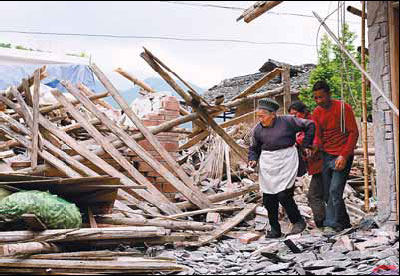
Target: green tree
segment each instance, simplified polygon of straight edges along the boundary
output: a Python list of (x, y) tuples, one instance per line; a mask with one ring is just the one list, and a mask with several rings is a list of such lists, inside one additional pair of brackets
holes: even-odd
[[(341, 100), (343, 92), (343, 100), (352, 106), (357, 117), (361, 117), (362, 109), (361, 101), (362, 97), (361, 90), (361, 73), (340, 49), (337, 45), (332, 43), (326, 34), (322, 38), (319, 52), (318, 63), (315, 69), (311, 72), (308, 87), (300, 90), (300, 99), (312, 110), (317, 106), (313, 98), (312, 91), (312, 87), (315, 82), (319, 80), (325, 80), (329, 84), (332, 94), (332, 98)], [(355, 33), (349, 31), (348, 25), (344, 25), (343, 36), (339, 38), (341, 42), (345, 44), (347, 49), (358, 61), (361, 65), (361, 55), (356, 49), (354, 45), (354, 41), (356, 37)], [(372, 109), (372, 103), (370, 91), (367, 88), (367, 109), (370, 113)]]

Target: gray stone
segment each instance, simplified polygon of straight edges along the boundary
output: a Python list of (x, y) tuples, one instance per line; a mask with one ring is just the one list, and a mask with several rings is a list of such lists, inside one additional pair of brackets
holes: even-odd
[(289, 268), (291, 264), (287, 263), (280, 263), (282, 264), (277, 264), (269, 266), (262, 271), (266, 273), (270, 272), (273, 272), (287, 269)]

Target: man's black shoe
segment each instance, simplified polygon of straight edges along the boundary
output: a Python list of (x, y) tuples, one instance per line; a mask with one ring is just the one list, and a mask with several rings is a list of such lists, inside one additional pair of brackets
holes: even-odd
[(265, 237), (268, 239), (278, 238), (282, 237), (282, 233), (277, 231), (271, 230), (272, 231), (268, 231)]
[(304, 220), (302, 218), (301, 220), (293, 224), (292, 230), (290, 231), (289, 235), (293, 235), (298, 234), (302, 232), (306, 229), (306, 224)]

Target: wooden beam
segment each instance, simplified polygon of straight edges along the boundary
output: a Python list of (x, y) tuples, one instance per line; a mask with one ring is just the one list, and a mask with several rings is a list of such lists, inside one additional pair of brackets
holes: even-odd
[(128, 73), (121, 68), (118, 68), (114, 71), (120, 74), (124, 77), (131, 81), (132, 82), (136, 85), (140, 86), (143, 89), (148, 92), (152, 93), (156, 93), (156, 91), (148, 85), (142, 81), (133, 76), (129, 73)]
[(184, 80), (178, 75), (168, 67), (159, 59), (152, 54), (149, 50), (144, 47), (143, 47), (146, 53), (156, 62), (162, 67), (173, 75), (185, 85), (189, 90), (188, 92), (191, 94), (192, 98), (194, 97), (201, 101), (202, 102), (207, 106), (210, 106), (207, 101), (206, 101), (197, 93), (193, 87), (191, 87), (189, 83), (188, 83)]
[[(81, 83), (78, 83), (77, 86), (77, 88), (85, 94), (85, 95), (89, 97), (97, 95), (92, 91), (88, 88), (88, 87)], [(101, 99), (97, 99), (93, 101), (94, 103), (99, 105), (107, 109), (112, 110), (113, 110), (113, 107), (109, 104), (103, 100)]]
[(30, 89), (29, 82), (26, 78), (22, 79), (22, 83), (21, 83), (24, 93), (25, 96), (25, 100), (28, 105), (32, 107), (33, 105), (33, 98)]
[(196, 110), (201, 118), (210, 125), (211, 128), (229, 145), (232, 149), (234, 151), (238, 154), (240, 158), (246, 162), (247, 162), (247, 157), (248, 153), (246, 149), (238, 145), (235, 140), (222, 129), (205, 111), (203, 107), (199, 106), (196, 109)]
[[(259, 189), (259, 184), (254, 184), (248, 186), (231, 191), (224, 192), (213, 195), (208, 196), (208, 198), (211, 202), (215, 203), (230, 199), (236, 198), (240, 196), (254, 191), (258, 191)], [(185, 201), (187, 202), (181, 202), (176, 204), (181, 208), (181, 209), (186, 210), (190, 209), (194, 207), (192, 203)]]
[(242, 15), (235, 21), (240, 21), (243, 17), (246, 23), (248, 23), (255, 19), (264, 13), (283, 2), (284, 1), (260, 1), (262, 2), (258, 2), (253, 6), (244, 11)]
[(186, 217), (189, 217), (210, 212), (231, 212), (243, 209), (242, 207), (236, 206), (221, 206), (223, 207), (218, 207), (207, 209), (199, 210), (188, 212), (183, 213), (175, 215), (168, 216), (169, 218), (174, 219)]
[(185, 100), (186, 104), (191, 105), (192, 98), (181, 88), (179, 86), (169, 75), (169, 74), (162, 69), (154, 60), (149, 54), (148, 52), (144, 52), (139, 55), (155, 70), (181, 97)]
[(283, 110), (284, 114), (287, 114), (288, 113), (288, 109), (291, 103), (291, 94), (290, 89), (291, 85), (290, 80), (290, 67), (291, 66), (285, 65), (282, 73), (283, 91)]
[(34, 84), (33, 103), (33, 107), (32, 105), (33, 111), (33, 116), (31, 128), (32, 130), (32, 145), (31, 160), (31, 164), (32, 170), (35, 170), (38, 164), (39, 139), (39, 127), (38, 122), (39, 108), (39, 104), (40, 82), (40, 72), (41, 71), (37, 70), (34, 73)]
[[(213, 130), (240, 156), (243, 160), (247, 161), (247, 151), (236, 143), (234, 139), (231, 137), (220, 127), (218, 125), (206, 111), (202, 106), (193, 104), (193, 97), (188, 96), (170, 76), (159, 66), (154, 62), (155, 56), (150, 53), (146, 50), (146, 52), (141, 54), (141, 55), (149, 64), (174, 90), (184, 98), (185, 102), (193, 107), (199, 115), (203, 120), (205, 122), (210, 125)], [(161, 63), (158, 58), (156, 62)], [(199, 95), (197, 98), (202, 99)], [(171, 72), (173, 70), (167, 69)], [(165, 65), (162, 67), (167, 68)]]
[(47, 253), (56, 253), (61, 252), (61, 248), (56, 245), (52, 243), (40, 242), (27, 242), (27, 243), (5, 244), (0, 246), (1, 247), (0, 252), (0, 256), (12, 256), (20, 254), (26, 254)]
[(243, 221), (246, 217), (256, 209), (257, 205), (257, 204), (252, 203), (250, 204), (249, 204), (240, 212), (234, 217), (230, 219), (223, 224), (209, 235), (202, 237), (200, 237), (199, 242), (191, 243), (183, 243), (183, 245), (198, 246), (203, 246), (217, 239), (228, 232), (233, 228)]
[[(181, 211), (173, 204), (145, 177), (114, 147), (106, 141), (99, 131), (92, 125), (91, 125), (81, 113), (75, 109), (73, 105), (57, 90), (52, 90), (53, 96), (64, 106), (74, 119), (78, 121), (91, 136), (95, 139), (98, 144), (102, 146), (105, 151), (121, 166), (127, 171), (129, 175), (147, 187), (149, 192), (152, 194), (154, 201), (160, 209), (170, 214), (178, 213)], [(99, 159), (97, 156), (92, 154), (92, 157), (96, 156)], [(102, 164), (106, 163), (104, 160)], [(99, 165), (95, 163), (93, 164)], [(82, 148), (81, 146), (78, 147)]]
[[(164, 147), (161, 144), (157, 139), (143, 124), (137, 115), (133, 111), (111, 83), (96, 65), (90, 66), (98, 78), (106, 88), (114, 99), (120, 106), (124, 112), (146, 138), (154, 148), (168, 164), (174, 172), (178, 175), (182, 182), (169, 172), (162, 164), (155, 160), (132, 139), (123, 131), (119, 128), (110, 120), (102, 114), (97, 112), (94, 106), (88, 101), (86, 101), (86, 107), (91, 109), (91, 111), (119, 137), (124, 139), (125, 144), (141, 156), (145, 162), (151, 166), (188, 199), (201, 208), (209, 208), (213, 205), (204, 196), (193, 183), (192, 181)], [(80, 100), (82, 103), (86, 100), (80, 97)], [(78, 97), (80, 96), (76, 92), (73, 96)], [(73, 89), (70, 85), (71, 91), (73, 94)]]
[(260, 79), (247, 88), (238, 95), (237, 95), (230, 100), (233, 101), (237, 99), (243, 98), (254, 93), (255, 92), (260, 88), (266, 84), (268, 82), (273, 79), (280, 74), (283, 70), (280, 68), (275, 68), (274, 70), (269, 72)]
[[(183, 145), (179, 147), (179, 150), (185, 149), (189, 148), (204, 139), (208, 136), (210, 132), (208, 130), (204, 130), (196, 136)], [(255, 112), (251, 112), (251, 113), (240, 116), (241, 117), (234, 118), (228, 121), (221, 124), (220, 125), (221, 128), (224, 128), (232, 126), (240, 123), (254, 116)]]
[(91, 228), (98, 228), (97, 223), (94, 217), (93, 212), (91, 208), (92, 207), (88, 207), (87, 209), (88, 215), (88, 219), (90, 227)]
[[(58, 104), (56, 104), (49, 106), (40, 108), (40, 110), (39, 110), (41, 114), (45, 114), (58, 109), (62, 108), (62, 105)], [(94, 100), (103, 98), (109, 96), (108, 92), (104, 92), (102, 93), (96, 94), (88, 98), (91, 100)], [(11, 116), (15, 119), (22, 117), (18, 114), (16, 114)], [(71, 103), (75, 105), (80, 103), (77, 101), (72, 101)]]
[(202, 222), (190, 221), (177, 221), (164, 219), (162, 220), (158, 219), (134, 218), (119, 218), (115, 217), (103, 216), (104, 217), (99, 217), (99, 221), (103, 223), (120, 225), (141, 226), (153, 226), (162, 227), (168, 229), (181, 230), (204, 231), (210, 231), (214, 229), (213, 226)]
[[(347, 11), (357, 16), (362, 17), (362, 11), (352, 6), (347, 6)], [(366, 19), (367, 15), (365, 12), (365, 17)]]

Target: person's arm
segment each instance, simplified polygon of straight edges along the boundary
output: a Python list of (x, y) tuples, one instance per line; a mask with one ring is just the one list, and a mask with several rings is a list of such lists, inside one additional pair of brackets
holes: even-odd
[(354, 113), (350, 105), (346, 104), (345, 107), (345, 129), (348, 134), (348, 138), (346, 143), (343, 147), (340, 153), (340, 155), (348, 159), (349, 156), (353, 154), (354, 149), (356, 146), (359, 134), (359, 133)]
[(315, 132), (315, 123), (311, 120), (303, 119), (295, 117), (291, 117), (294, 128), (297, 131), (295, 132), (304, 131), (304, 137), (301, 146), (305, 148), (309, 148), (312, 146), (314, 138)]
[(339, 171), (343, 170), (345, 167), (347, 163), (348, 158), (353, 152), (357, 142), (358, 136), (359, 134), (357, 125), (353, 111), (350, 105), (346, 104), (345, 107), (345, 129), (348, 134), (347, 142), (346, 143), (343, 147), (340, 154), (336, 160), (335, 161), (335, 169)]
[(256, 127), (251, 131), (250, 144), (248, 156), (248, 159), (250, 167), (254, 167), (259, 158), (259, 157), (261, 153), (261, 143), (258, 141), (257, 136), (258, 125), (256, 125)]
[(315, 125), (315, 134), (314, 138), (313, 145), (316, 149), (314, 150), (322, 150), (322, 144), (323, 146), (322, 139), (322, 133), (321, 126), (318, 119), (320, 115), (317, 111), (314, 111), (313, 115), (312, 116), (312, 120), (314, 121)]

